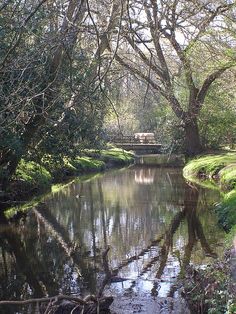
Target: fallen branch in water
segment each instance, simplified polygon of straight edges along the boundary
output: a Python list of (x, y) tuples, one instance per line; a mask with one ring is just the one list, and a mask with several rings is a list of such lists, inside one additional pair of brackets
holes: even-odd
[(0, 301), (0, 305), (25, 305), (35, 303), (54, 302), (56, 302), (62, 300), (66, 300), (73, 301), (84, 305), (88, 303), (84, 300), (80, 298), (72, 296), (62, 295), (56, 295), (58, 296), (49, 297), (37, 298), (25, 300), (6, 300)]
[(108, 247), (102, 254), (104, 270), (106, 275), (98, 292), (97, 296), (91, 295), (86, 296), (84, 299), (75, 296), (63, 295), (59, 295), (51, 297), (47, 297), (37, 298), (25, 300), (4, 300), (0, 301), (0, 305), (15, 305), (22, 306), (34, 304), (38, 309), (40, 304), (39, 313), (48, 314), (72, 314), (94, 314), (108, 312), (109, 308), (113, 301), (113, 297), (102, 297), (103, 292), (106, 285), (109, 281), (112, 275), (109, 266), (107, 255), (110, 248)]
[[(90, 295), (83, 299), (74, 296), (60, 295), (56, 295), (58, 296), (39, 298), (25, 300), (7, 301), (0, 301), (0, 305), (18, 305), (20, 306), (34, 304), (38, 305), (41, 304), (40, 309), (40, 313), (49, 314), (49, 313), (58, 314), (68, 314), (72, 313), (77, 314), (81, 313), (86, 314), (96, 314), (108, 310), (113, 301), (113, 297), (105, 297), (97, 298), (92, 295)], [(43, 306), (42, 303), (48, 303), (48, 306)]]

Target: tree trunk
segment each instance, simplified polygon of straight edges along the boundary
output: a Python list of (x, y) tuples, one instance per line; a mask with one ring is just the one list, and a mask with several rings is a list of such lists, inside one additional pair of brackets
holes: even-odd
[(200, 141), (199, 131), (196, 117), (192, 118), (189, 118), (185, 119), (184, 123), (185, 139), (185, 152), (187, 156), (194, 156), (198, 154), (202, 151), (202, 147)]

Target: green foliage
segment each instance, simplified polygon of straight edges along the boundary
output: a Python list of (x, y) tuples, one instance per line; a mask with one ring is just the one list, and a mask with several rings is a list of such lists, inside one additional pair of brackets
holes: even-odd
[(103, 114), (104, 108), (100, 110), (101, 103), (95, 105), (95, 103), (91, 109), (91, 104), (83, 103), (85, 104), (76, 110), (67, 109), (63, 108), (64, 104), (58, 104), (57, 109), (54, 113), (51, 120), (47, 122), (45, 126), (37, 133), (36, 143), (38, 140), (37, 151), (31, 150), (33, 155), (36, 160), (38, 156), (43, 156), (47, 154), (59, 156), (66, 156), (73, 158), (81, 153), (80, 152), (89, 147), (100, 148), (103, 144), (102, 132)]
[(119, 165), (124, 165), (133, 162), (134, 158), (134, 154), (130, 152), (117, 148), (111, 148), (113, 149), (105, 150), (101, 150), (100, 155), (102, 157), (100, 157), (103, 161)]
[[(115, 73), (112, 75), (111, 82), (108, 86), (110, 97), (116, 106), (112, 106), (107, 112), (104, 123), (104, 129), (109, 139), (115, 136), (126, 135), (132, 135), (137, 132), (154, 132), (157, 126), (157, 121), (155, 112), (158, 105), (159, 95), (152, 93), (151, 89), (147, 92), (147, 84), (133, 76), (128, 75), (124, 70), (124, 75), (122, 78), (119, 73), (116, 80), (113, 78), (117, 76)], [(128, 77), (128, 87), (126, 81), (127, 75)], [(119, 72), (123, 72), (121, 68)]]
[(50, 173), (42, 166), (32, 161), (28, 162), (22, 159), (19, 164), (16, 173), (16, 179), (24, 182), (30, 189), (34, 189), (40, 191), (48, 189), (50, 186), (52, 181), (52, 177)]
[(155, 114), (156, 118), (157, 124), (155, 132), (156, 136), (158, 142), (162, 144), (162, 150), (165, 152), (178, 153), (184, 151), (184, 130), (182, 126), (181, 121), (179, 120), (168, 106), (167, 102), (162, 98), (160, 98), (160, 102), (159, 106), (157, 106)]
[[(69, 161), (63, 161), (63, 157), (75, 158), (84, 147), (101, 147), (103, 143), (101, 134), (104, 115), (106, 111), (103, 95), (99, 88), (95, 89), (96, 81), (96, 62), (92, 62), (93, 50), (96, 46), (96, 40), (82, 40), (74, 46), (76, 33), (69, 26), (66, 37), (59, 31), (61, 27), (68, 8), (68, 2), (62, 5), (61, 2), (50, 3), (46, 8), (44, 4), (37, 6), (36, 1), (28, 0), (22, 5), (13, 1), (3, 5), (0, 15), (0, 37), (1, 41), (0, 58), (1, 63), (0, 92), (0, 162), (4, 169), (8, 170), (10, 159), (14, 156), (28, 158), (38, 163), (46, 155), (54, 155), (59, 156), (59, 161), (50, 161), (49, 171), (57, 174), (62, 165), (67, 173), (71, 174), (75, 171)], [(83, 16), (83, 9), (79, 7), (77, 14)], [(55, 66), (62, 55), (62, 62), (52, 71)], [(76, 100), (72, 97), (76, 90)], [(100, 55), (99, 66), (103, 60)], [(53, 19), (59, 23), (52, 23)], [(64, 48), (60, 51), (62, 44)], [(71, 104), (73, 98), (73, 107)]]
[[(232, 243), (235, 241), (236, 235), (236, 225), (235, 223), (227, 234), (226, 233), (225, 242), (227, 247), (232, 247)], [(236, 199), (236, 196), (235, 197)]]
[[(220, 82), (213, 85), (209, 91), (200, 114), (199, 121), (200, 137), (201, 135), (201, 142), (204, 148), (209, 148), (216, 149), (227, 144), (232, 147), (236, 139), (236, 121), (235, 98), (233, 91), (226, 84), (224, 85)], [(228, 85), (230, 86), (230, 81)]]
[(71, 175), (75, 174), (76, 169), (70, 164), (66, 158), (59, 155), (58, 156), (46, 154), (46, 155), (43, 156), (40, 162), (52, 175), (54, 181), (58, 181), (63, 179), (66, 175)]
[(212, 265), (208, 265), (206, 269), (196, 269), (191, 266), (187, 271), (187, 275), (183, 281), (183, 284), (186, 292), (186, 298), (190, 306), (192, 313), (200, 313), (217, 314), (226, 313), (231, 314), (236, 312), (232, 312), (233, 308), (235, 308), (236, 302), (234, 292), (232, 286), (232, 278), (229, 277), (230, 271), (230, 263), (226, 260), (222, 260), (220, 261), (215, 261)]
[(236, 190), (232, 190), (232, 191), (226, 194), (222, 202), (216, 206), (216, 211), (218, 215), (219, 219), (219, 223), (222, 225), (225, 230), (229, 230), (235, 225), (236, 227)]

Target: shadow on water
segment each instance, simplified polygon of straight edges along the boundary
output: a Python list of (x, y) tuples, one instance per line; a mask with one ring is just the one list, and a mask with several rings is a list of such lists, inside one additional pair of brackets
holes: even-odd
[[(166, 298), (168, 306), (177, 300), (175, 286), (176, 279), (191, 262), (202, 266), (221, 253), (221, 240), (223, 232), (216, 226), (216, 217), (208, 208), (219, 199), (218, 193), (190, 186), (182, 179), (181, 170), (175, 169), (141, 168), (134, 167), (121, 171), (108, 172), (103, 176), (87, 182), (75, 182), (50, 197), (43, 203), (31, 210), (25, 218), (15, 222), (6, 221), (2, 216), (0, 222), (0, 299), (17, 299), (48, 295), (55, 295), (60, 293), (77, 294), (95, 293), (98, 289), (104, 274), (101, 255), (104, 248), (111, 247), (109, 258), (110, 268), (113, 269), (114, 277), (106, 292), (118, 296), (114, 303), (114, 310), (118, 313), (129, 313), (135, 310), (130, 302), (131, 296), (134, 304), (137, 300), (142, 314), (159, 306), (161, 298)], [(4, 307), (0, 313), (9, 313), (9, 308)]]

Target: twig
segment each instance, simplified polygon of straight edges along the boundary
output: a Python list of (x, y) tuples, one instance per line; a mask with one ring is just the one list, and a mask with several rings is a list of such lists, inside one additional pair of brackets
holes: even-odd
[(52, 304), (52, 301), (51, 298), (44, 313), (45, 314), (47, 314), (49, 309)]
[[(73, 312), (81, 305), (78, 305), (74, 307), (70, 313), (71, 314), (75, 313)], [(84, 305), (83, 308), (84, 310)]]
[(191, 290), (186, 293), (189, 294), (193, 292), (196, 288), (200, 286), (200, 284), (196, 284)]

